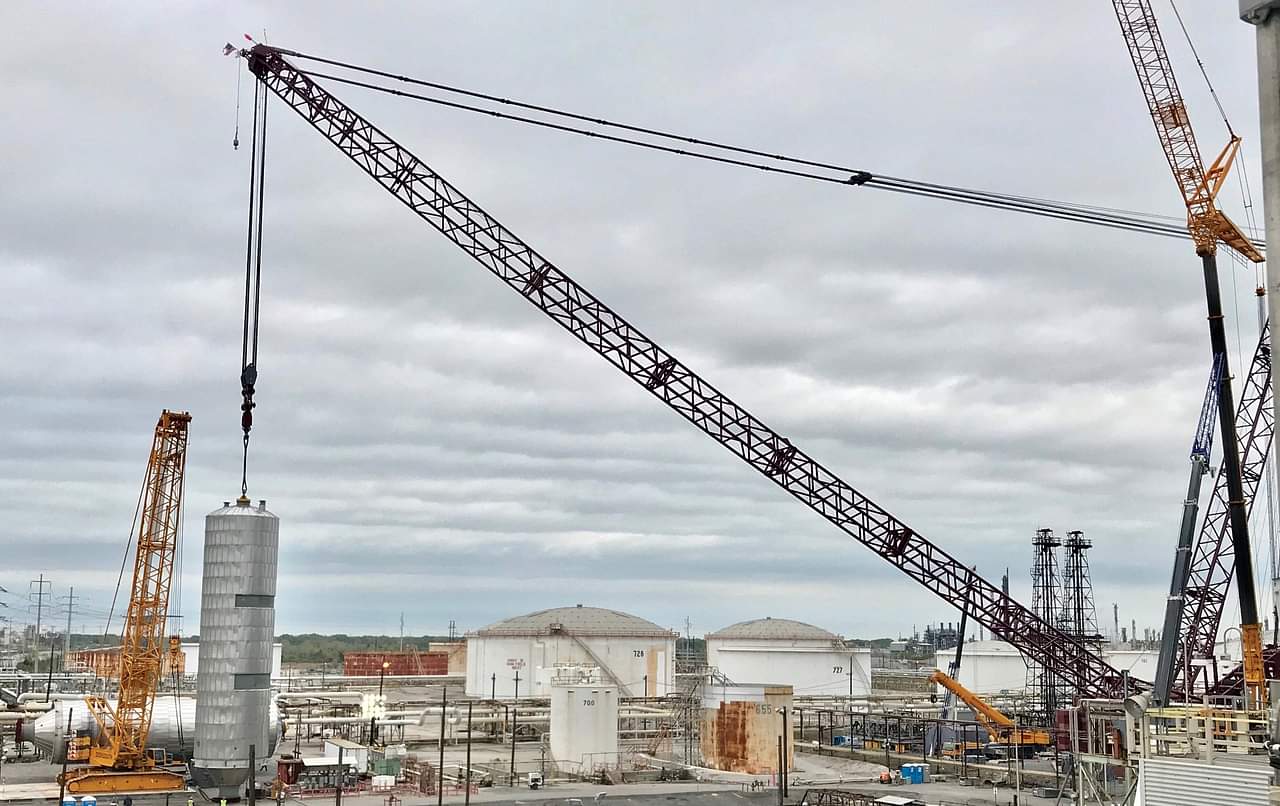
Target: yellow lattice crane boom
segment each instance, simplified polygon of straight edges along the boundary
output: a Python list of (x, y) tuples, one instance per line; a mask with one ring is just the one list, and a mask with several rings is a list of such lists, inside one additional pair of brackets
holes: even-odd
[[(1248, 517), (1243, 490), (1216, 260), (1217, 243), (1222, 242), (1256, 264), (1265, 259), (1233, 222), (1217, 208), (1216, 200), (1240, 148), (1240, 137), (1228, 126), (1229, 141), (1206, 171), (1184, 101), (1171, 66), (1150, 0), (1111, 0), (1155, 129), (1187, 210), (1189, 230), (1203, 264), (1210, 331), (1214, 361), (1221, 364), (1217, 401), (1225, 473), (1228, 485), (1230, 526), (1241, 615), (1242, 649), (1246, 699), (1250, 705), (1261, 707), (1266, 701), (1265, 673), (1263, 664), (1261, 626), (1258, 615), (1248, 531)], [(1167, 629), (1163, 641), (1176, 642), (1180, 639)], [(1162, 648), (1162, 666), (1171, 653), (1168, 646)]]
[(152, 710), (170, 642), (167, 635), (168, 604), (179, 531), (189, 422), (189, 413), (164, 410), (156, 426), (140, 504), (132, 581), (121, 641), (118, 697), (113, 706), (104, 696), (87, 696), (86, 702), (99, 727), (98, 741), (89, 749), (89, 766), (67, 773), (67, 789), (73, 793), (182, 789), (183, 776), (158, 767), (146, 748)]
[(1187, 111), (1170, 62), (1149, 0), (1113, 0), (1113, 5), (1163, 150), (1187, 209), (1189, 231), (1200, 254), (1214, 251), (1219, 241), (1238, 251), (1252, 262), (1261, 263), (1265, 258), (1244, 234), (1216, 205), (1216, 198), (1224, 183), (1240, 147), (1241, 137), (1230, 131), (1229, 141), (1206, 171)]

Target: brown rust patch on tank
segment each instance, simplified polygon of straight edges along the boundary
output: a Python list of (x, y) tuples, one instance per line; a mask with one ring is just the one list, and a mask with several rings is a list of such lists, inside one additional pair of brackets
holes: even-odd
[(717, 737), (717, 756), (718, 768), (723, 770), (755, 774), (762, 772), (750, 757), (749, 747), (750, 731), (750, 721), (755, 717), (756, 707), (754, 703), (740, 702), (721, 703), (715, 719), (715, 733)]

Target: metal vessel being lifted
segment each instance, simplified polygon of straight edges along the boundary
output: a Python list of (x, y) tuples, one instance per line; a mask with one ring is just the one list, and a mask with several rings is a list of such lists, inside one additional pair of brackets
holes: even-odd
[[(17, 740), (31, 742), (55, 764), (63, 763), (66, 747), (67, 723), (69, 718), (72, 735), (89, 735), (96, 741), (100, 726), (91, 716), (82, 700), (56, 700), (54, 709), (34, 720), (21, 723), (17, 730)], [(164, 750), (167, 755), (182, 759), (190, 759), (193, 750), (195, 721), (197, 708), (196, 699), (188, 696), (175, 698), (170, 694), (159, 694), (153, 707), (148, 743), (148, 748)], [(269, 712), (269, 734), (273, 740), (262, 752), (263, 758), (268, 757), (274, 750), (274, 738), (278, 736), (278, 714), (273, 700)]]
[(259, 761), (268, 759), (276, 737), (269, 721), (279, 521), (262, 500), (255, 507), (243, 496), (233, 504), (229, 502), (206, 517), (200, 628), (200, 643), (192, 779), (199, 788), (217, 789), (220, 797), (237, 797), (247, 777), (251, 744)]

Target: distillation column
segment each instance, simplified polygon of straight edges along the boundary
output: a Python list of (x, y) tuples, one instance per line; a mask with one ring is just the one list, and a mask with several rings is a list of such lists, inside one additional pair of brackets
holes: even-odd
[(233, 504), (227, 504), (206, 516), (201, 605), (199, 661), (192, 778), (198, 787), (218, 790), (218, 797), (238, 798), (249, 775), (249, 746), (254, 744), (257, 760), (269, 759), (274, 737), (270, 724), (272, 656), (274, 637), (274, 600), (276, 591), (279, 519), (266, 509), (265, 500), (254, 506), (243, 496)]

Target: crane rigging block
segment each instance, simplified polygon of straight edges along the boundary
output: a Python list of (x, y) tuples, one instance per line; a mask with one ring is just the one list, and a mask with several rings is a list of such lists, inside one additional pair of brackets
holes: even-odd
[(386, 190), (542, 312), (711, 438), (854, 539), (948, 602), (967, 611), (979, 623), (1064, 678), (1082, 696), (1113, 696), (1121, 692), (1122, 674), (1088, 646), (1037, 616), (804, 453), (675, 358), (519, 238), (435, 171), (284, 58), (279, 49), (260, 44), (242, 53), (257, 79)]

